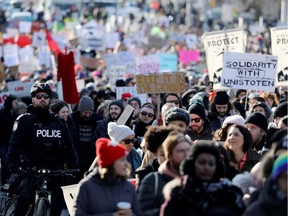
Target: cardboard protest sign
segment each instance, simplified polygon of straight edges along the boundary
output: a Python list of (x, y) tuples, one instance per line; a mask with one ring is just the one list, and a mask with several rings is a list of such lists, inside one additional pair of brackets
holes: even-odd
[(185, 74), (181, 72), (178, 72), (174, 73), (166, 73), (154, 74), (140, 75), (136, 75), (136, 80), (137, 92), (138, 94), (151, 93), (158, 93), (179, 92), (184, 92), (186, 89), (185, 78)]
[(142, 104), (146, 103), (147, 101), (147, 94), (139, 94), (138, 95), (136, 86), (127, 86), (123, 87), (116, 87), (116, 99), (121, 99), (122, 94), (125, 93), (129, 92), (133, 97), (134, 97), (134, 96), (139, 98), (140, 99)]
[(152, 55), (148, 56), (144, 56), (136, 58), (136, 73), (139, 74), (143, 74), (158, 73), (160, 70), (160, 57), (156, 55)]
[(275, 56), (258, 54), (226, 52), (224, 52), (224, 58), (223, 69), (222, 73), (221, 84), (225, 87), (240, 89), (268, 91), (273, 92), (275, 91), (275, 85), (277, 66), (277, 57)]
[(179, 62), (181, 62), (185, 64), (185, 65), (189, 65), (190, 62), (199, 62), (200, 54), (200, 52), (195, 50), (181, 50), (179, 54)]
[(7, 85), (10, 93), (18, 97), (23, 97), (30, 96), (30, 90), (35, 81), (32, 80), (28, 80), (24, 82), (20, 81), (16, 81), (8, 82)]
[(178, 70), (178, 58), (176, 54), (160, 54), (158, 55), (160, 58), (160, 72), (177, 72)]
[(80, 57), (80, 61), (81, 65), (85, 66), (84, 67), (96, 69), (98, 67), (97, 60), (96, 58), (92, 58), (81, 56)]
[(124, 65), (112, 65), (110, 68), (109, 75), (110, 73), (109, 78), (109, 83), (111, 86), (115, 86), (116, 81), (120, 79), (124, 79), (124, 77), (123, 77), (126, 73), (126, 66)]
[(233, 29), (229, 30), (205, 33), (203, 37), (204, 46), (205, 50), (210, 81), (214, 82), (213, 88), (216, 90), (221, 87), (221, 80), (223, 61), (223, 55), (224, 51), (228, 51), (241, 53), (245, 53), (246, 40), (243, 29)]
[(10, 94), (10, 92), (3, 92), (1, 93), (0, 94), (0, 109), (2, 109), (4, 105), (4, 103), (6, 99)]
[(287, 62), (288, 56), (288, 27), (277, 27), (275, 28), (271, 28), (271, 37), (272, 55), (274, 55), (278, 57), (278, 64), (276, 80), (276, 86), (287, 86), (288, 84), (288, 60)]
[(135, 72), (135, 57), (132, 53), (127, 51), (122, 51), (124, 52), (119, 52), (116, 54), (105, 54), (103, 57), (104, 60), (108, 71), (110, 71), (110, 67), (114, 65), (122, 65), (126, 66), (126, 70), (127, 74), (134, 74)]

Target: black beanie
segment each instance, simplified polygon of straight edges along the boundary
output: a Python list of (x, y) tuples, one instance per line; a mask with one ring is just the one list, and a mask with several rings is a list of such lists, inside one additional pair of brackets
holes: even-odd
[(215, 96), (214, 99), (214, 103), (218, 105), (224, 105), (229, 104), (229, 96), (226, 91), (218, 91)]
[(279, 117), (281, 118), (287, 115), (288, 115), (288, 102), (286, 101), (285, 101), (281, 103), (276, 107), (274, 114), (274, 119), (275, 117)]
[(246, 123), (244, 124), (249, 123), (253, 124), (259, 127), (265, 131), (267, 132), (268, 125), (267, 120), (267, 119), (262, 113), (256, 112), (254, 113), (253, 113), (249, 116), (248, 117), (245, 122)]
[(165, 124), (167, 125), (172, 121), (179, 120), (185, 122), (188, 127), (190, 123), (190, 118), (189, 113), (185, 110), (181, 108), (175, 107), (174, 107), (170, 109), (165, 113)]
[(199, 116), (202, 120), (206, 119), (206, 115), (204, 106), (202, 104), (198, 103), (194, 103), (193, 105), (192, 103), (188, 110), (189, 114), (195, 114)]
[(131, 97), (131, 99), (130, 97), (127, 101), (129, 105), (131, 101), (136, 101), (139, 105), (140, 108), (141, 106), (141, 100), (137, 97)]
[(118, 99), (120, 100), (115, 100), (110, 103), (109, 108), (109, 110), (111, 106), (114, 105), (118, 106), (121, 110), (122, 113), (124, 109), (124, 104), (122, 100)]

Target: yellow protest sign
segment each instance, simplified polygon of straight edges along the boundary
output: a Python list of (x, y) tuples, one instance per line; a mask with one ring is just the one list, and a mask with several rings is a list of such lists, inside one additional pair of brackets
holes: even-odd
[(182, 72), (178, 72), (176, 73), (163, 73), (140, 75), (136, 75), (136, 80), (137, 92), (138, 94), (151, 93), (162, 93), (179, 92), (183, 92), (186, 90), (185, 79), (185, 74)]

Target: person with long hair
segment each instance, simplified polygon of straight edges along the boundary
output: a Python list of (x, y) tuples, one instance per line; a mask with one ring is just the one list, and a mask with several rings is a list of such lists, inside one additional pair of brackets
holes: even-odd
[(235, 125), (230, 126), (224, 146), (230, 158), (230, 164), (236, 168), (238, 170), (242, 172), (246, 171), (250, 172), (254, 165), (260, 161), (261, 157), (261, 155), (254, 150), (250, 148), (250, 147), (252, 143), (252, 138), (251, 134), (248, 130), (248, 129), (241, 125), (233, 124)]
[[(127, 159), (127, 149), (116, 142), (106, 138), (100, 138), (96, 141), (97, 163), (96, 168), (90, 174), (80, 181), (76, 194), (72, 216), (89, 215), (104, 215), (123, 216), (142, 215), (136, 196), (135, 188), (127, 179), (129, 167), (129, 163)], [(119, 202), (125, 202), (130, 204), (130, 208), (124, 209), (120, 209)]]

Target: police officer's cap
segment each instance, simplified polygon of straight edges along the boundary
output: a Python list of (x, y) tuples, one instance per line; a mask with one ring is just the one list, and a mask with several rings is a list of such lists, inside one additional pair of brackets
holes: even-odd
[(32, 97), (35, 96), (36, 93), (40, 92), (44, 92), (48, 94), (50, 97), (52, 92), (52, 91), (50, 87), (47, 83), (41, 83), (37, 84), (33, 84), (30, 91)]

